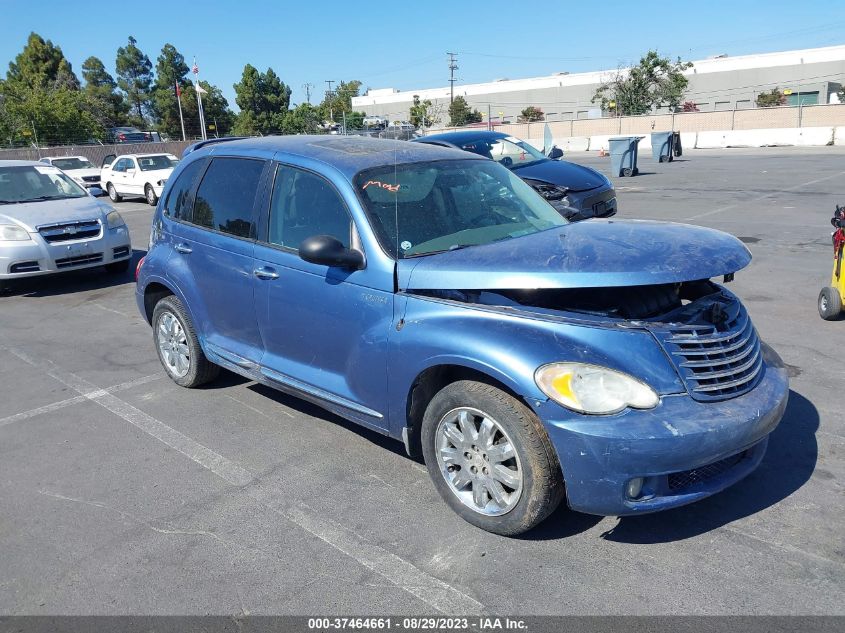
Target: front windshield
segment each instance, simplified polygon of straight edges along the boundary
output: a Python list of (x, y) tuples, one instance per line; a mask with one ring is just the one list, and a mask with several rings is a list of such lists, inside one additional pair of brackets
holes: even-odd
[(22, 166), (0, 167), (0, 204), (6, 204), (75, 198), (81, 198), (89, 194), (55, 166)]
[(137, 160), (139, 167), (142, 171), (149, 171), (174, 168), (178, 161), (175, 157), (167, 155), (155, 155), (153, 156), (142, 156), (137, 158)]
[(501, 137), (503, 138), (472, 141), (460, 146), (463, 150), (472, 152), (496, 161), (509, 168), (547, 159), (544, 155), (531, 145), (513, 137)]
[(527, 184), (497, 163), (471, 159), (426, 162), (384, 166), (364, 171), (356, 176), (355, 183), (373, 227), (386, 251), (394, 257), (402, 258), (419, 256), (469, 246), (480, 245), (530, 234), (567, 224), (565, 219)]
[(72, 157), (70, 158), (54, 159), (51, 161), (53, 166), (57, 167), (65, 171), (70, 171), (80, 169), (93, 169), (94, 167), (88, 160), (83, 158)]

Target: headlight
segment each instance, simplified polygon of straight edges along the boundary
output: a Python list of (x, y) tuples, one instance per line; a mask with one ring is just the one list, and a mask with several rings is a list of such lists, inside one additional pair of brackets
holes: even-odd
[(116, 228), (125, 224), (125, 222), (117, 210), (113, 210), (107, 214), (107, 224), (110, 229)]
[(5, 241), (25, 241), (31, 239), (27, 231), (18, 225), (10, 224), (0, 224), (0, 240)]
[(551, 364), (540, 367), (535, 374), (535, 381), (542, 391), (553, 400), (568, 408), (582, 413), (604, 415), (616, 413), (628, 407), (640, 409), (648, 409), (656, 407), (660, 399), (654, 390), (644, 383), (628, 375), (611, 369), (589, 364), (564, 362)]

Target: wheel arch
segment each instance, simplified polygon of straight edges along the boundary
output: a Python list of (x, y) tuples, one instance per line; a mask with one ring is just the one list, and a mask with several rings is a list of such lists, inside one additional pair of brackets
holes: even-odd
[(533, 411), (530, 401), (520, 393), (519, 386), (513, 383), (505, 377), (470, 365), (452, 361), (430, 365), (418, 373), (405, 394), (405, 419), (402, 435), (407, 453), (412, 457), (420, 457), (422, 453), (420, 437), (422, 419), (428, 403), (435, 394), (447, 385), (460, 380), (472, 380), (493, 386), (512, 396)]

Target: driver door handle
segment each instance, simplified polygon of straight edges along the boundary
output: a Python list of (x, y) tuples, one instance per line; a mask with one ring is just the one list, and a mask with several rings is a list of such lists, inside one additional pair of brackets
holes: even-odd
[(280, 276), (274, 269), (267, 267), (262, 267), (254, 270), (254, 274), (258, 279), (272, 280), (276, 279)]
[(182, 243), (178, 244), (176, 244), (174, 248), (178, 252), (184, 254), (188, 254), (192, 253), (192, 249), (187, 245)]

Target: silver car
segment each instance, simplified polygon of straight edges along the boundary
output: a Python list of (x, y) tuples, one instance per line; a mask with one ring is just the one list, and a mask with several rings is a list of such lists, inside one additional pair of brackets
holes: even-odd
[(121, 215), (106, 203), (99, 201), (58, 168), (38, 162), (0, 160), (0, 289), (13, 279), (105, 265), (107, 272), (120, 273), (128, 269), (132, 252), (129, 232)]

